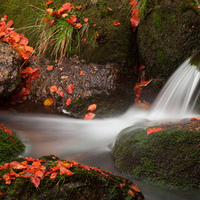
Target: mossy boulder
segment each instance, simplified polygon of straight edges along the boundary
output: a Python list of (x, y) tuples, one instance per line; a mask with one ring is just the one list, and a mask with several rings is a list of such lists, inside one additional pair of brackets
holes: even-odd
[(125, 199), (129, 199), (142, 200), (144, 197), (138, 188), (130, 181), (126, 178), (114, 175), (110, 172), (103, 171), (99, 168), (83, 165), (74, 161), (64, 161), (60, 160), (51, 154), (50, 156), (44, 156), (39, 159), (28, 158), (15, 160), (8, 165), (0, 166), (0, 177), (4, 177), (0, 179), (0, 198), (13, 199), (35, 199), (39, 200), (48, 199), (66, 199), (75, 200), (79, 199), (82, 200), (86, 199), (90, 200), (103, 199), (114, 199), (118, 200)]
[(120, 133), (115, 143), (115, 145), (112, 151), (112, 155), (116, 166), (119, 170), (134, 177), (140, 178), (148, 182), (152, 182), (164, 186), (171, 186), (177, 188), (199, 188), (200, 184), (200, 165), (199, 161), (200, 153), (200, 130), (199, 132), (200, 122), (192, 122), (188, 120), (175, 124), (162, 124), (158, 126), (162, 128), (162, 131), (152, 133), (148, 135), (146, 130), (153, 127), (145, 128), (137, 128), (131, 127), (124, 130)]
[[(22, 142), (21, 139), (18, 138), (17, 135), (9, 130), (1, 124), (0, 127), (0, 164), (1, 164), (10, 160), (16, 158), (25, 150), (25, 146)], [(6, 131), (8, 132), (5, 132)]]
[(188, 57), (192, 55), (198, 50), (200, 43), (200, 11), (197, 4), (195, 0), (177, 0), (179, 1), (166, 0), (154, 1), (146, 0), (141, 1), (140, 15), (142, 19), (138, 28), (137, 39), (139, 47), (139, 55), (141, 63), (146, 66), (146, 72), (147, 76), (157, 79), (160, 83), (162, 86), (179, 65), (183, 63)]
[[(104, 0), (97, 0), (93, 1), (83, 0), (70, 0), (71, 5), (82, 6), (82, 16), (88, 18), (89, 28), (86, 35), (84, 37), (86, 38), (86, 42), (81, 42), (80, 45), (81, 49), (80, 53), (84, 58), (88, 62), (92, 62), (100, 64), (104, 64), (110, 62), (118, 63), (122, 65), (126, 65), (131, 45), (130, 40), (132, 32), (128, 18), (130, 7), (128, 1), (120, 0), (112, 0), (108, 1)], [(45, 11), (46, 5), (39, 0), (31, 1), (33, 0), (13, 0), (9, 1), (3, 1), (0, 10), (1, 15), (7, 15), (9, 20), (14, 20), (14, 26), (17, 32), (25, 33), (26, 37), (30, 39), (31, 41), (30, 45), (33, 45), (37, 38), (32, 36), (34, 35), (34, 29), (30, 31), (30, 26), (34, 26), (37, 18), (40, 14), (40, 18), (44, 13), (40, 12), (40, 8)], [(63, 0), (54, 0), (50, 7), (59, 9), (63, 4), (68, 2)], [(73, 53), (77, 54), (78, 52), (77, 44), (78, 44), (77, 38), (73, 38), (72, 47), (74, 48)], [(113, 23), (115, 20), (119, 20), (120, 24), (119, 26), (114, 26)], [(98, 37), (95, 42), (95, 35), (98, 34)], [(37, 29), (35, 25), (35, 33)]]

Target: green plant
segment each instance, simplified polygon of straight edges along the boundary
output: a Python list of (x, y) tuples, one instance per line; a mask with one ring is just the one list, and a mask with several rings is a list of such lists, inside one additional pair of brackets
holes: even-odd
[(50, 1), (46, 3), (47, 8), (43, 10), (39, 8), (35, 7), (38, 18), (37, 19), (34, 26), (29, 27), (34, 29), (33, 31), (37, 39), (35, 48), (37, 52), (37, 55), (39, 58), (47, 54), (59, 61), (66, 55), (70, 56), (69, 55), (78, 51), (80, 52), (80, 44), (81, 38), (83, 38), (85, 33), (87, 34), (89, 26), (87, 18), (83, 18), (81, 11), (82, 6), (72, 6), (69, 2), (62, 5), (62, 7), (58, 9), (53, 10), (53, 9), (49, 7)]

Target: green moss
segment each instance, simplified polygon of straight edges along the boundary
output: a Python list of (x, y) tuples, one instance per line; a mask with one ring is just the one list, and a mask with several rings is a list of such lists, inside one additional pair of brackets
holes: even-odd
[(116, 167), (122, 171), (130, 174), (134, 177), (142, 178), (147, 181), (171, 186), (181, 188), (198, 188), (200, 183), (199, 177), (200, 169), (199, 157), (200, 155), (199, 142), (200, 144), (200, 132), (196, 131), (180, 130), (174, 127), (175, 128), (167, 130), (160, 131), (147, 136), (146, 134), (146, 130), (142, 129), (137, 129), (132, 131), (126, 130), (124, 135), (122, 132), (117, 140), (114, 148), (112, 152)]
[[(80, 52), (81, 54), (87, 62), (94, 62), (98, 63), (103, 64), (107, 62), (113, 62), (118, 63), (122, 65), (126, 65), (128, 58), (128, 53), (132, 47), (130, 43), (131, 34), (131, 30), (130, 25), (128, 18), (130, 7), (128, 1), (120, 0), (119, 1), (113, 0), (109, 1), (103, 0), (99, 0), (97, 4), (83, 0), (71, 0), (71, 5), (80, 5), (83, 7), (82, 12), (83, 16), (88, 18), (90, 27), (89, 26), (88, 34), (85, 34), (86, 42), (81, 42), (80, 45), (81, 49)], [(10, 1), (3, 1), (0, 9), (2, 15), (7, 14), (9, 20), (14, 20), (14, 27), (17, 28), (17, 32), (21, 33), (25, 32), (26, 36), (30, 39), (30, 45), (34, 45), (37, 38), (33, 31), (30, 31), (29, 27), (35, 25), (36, 20), (41, 14), (37, 8), (45, 10), (45, 5), (39, 0), (34, 1), (28, 0), (12, 0)], [(75, 49), (77, 51), (72, 51), (72, 54), (78, 54), (77, 47), (79, 44), (77, 38), (73, 38), (72, 49)], [(53, 7), (59, 8), (66, 1), (60, 0), (54, 0)], [(117, 27), (112, 24), (116, 19), (120, 21), (120, 26)], [(94, 39), (97, 32), (100, 35), (96, 41)], [(112, 8), (112, 11), (108, 10), (107, 6), (108, 7)], [(21, 28), (26, 27), (28, 28)]]
[[(25, 199), (35, 199), (39, 200), (46, 199), (70, 199), (74, 200), (79, 199), (91, 199), (89, 200), (104, 199), (108, 200), (115, 199), (131, 199), (140, 200), (144, 199), (143, 195), (129, 187), (133, 184), (128, 180), (123, 177), (115, 176), (108, 172), (104, 172), (92, 169), (88, 170), (82, 168), (83, 165), (79, 164), (79, 166), (75, 165), (69, 168), (74, 174), (70, 176), (64, 175), (60, 175), (59, 170), (55, 180), (50, 179), (50, 175), (46, 176), (40, 180), (40, 184), (38, 190), (34, 187), (29, 178), (18, 177), (12, 180), (10, 185), (6, 185), (4, 179), (0, 179), (0, 192), (2, 192), (1, 198), (18, 199), (22, 200)], [(55, 159), (52, 162), (52, 155), (43, 157), (42, 158), (48, 161), (44, 164), (46, 168), (46, 172), (49, 172), (49, 168), (58, 164)], [(10, 171), (9, 169), (5, 169), (0, 171), (0, 176)], [(134, 199), (128, 191), (131, 189), (135, 195)], [(17, 174), (21, 171), (13, 169)], [(124, 185), (122, 188), (119, 183), (123, 183)]]
[(92, 112), (96, 114), (95, 118), (99, 118), (112, 117), (119, 115), (125, 112), (133, 103), (135, 98), (133, 94), (129, 94), (126, 90), (121, 89), (117, 89), (109, 92), (109, 95), (105, 93), (96, 94), (92, 94), (92, 96), (83, 98), (79, 98), (68, 106), (66, 108), (67, 111), (71, 113), (74, 117), (81, 118), (85, 117), (83, 116), (88, 113), (87, 107), (92, 104), (97, 104), (97, 107), (95, 111)]
[(21, 140), (15, 135), (17, 134), (10, 135), (2, 130), (1, 128), (0, 131), (0, 164), (7, 162), (12, 159), (15, 158), (25, 150), (25, 147)]

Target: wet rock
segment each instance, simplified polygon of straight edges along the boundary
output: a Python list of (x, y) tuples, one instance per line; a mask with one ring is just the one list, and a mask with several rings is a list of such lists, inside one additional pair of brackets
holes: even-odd
[(18, 53), (8, 44), (1, 42), (0, 43), (0, 98), (8, 97), (16, 88), (20, 82), (20, 65), (21, 59)]
[(181, 64), (199, 48), (200, 32), (199, 33), (200, 23), (200, 11), (197, 4), (190, 0), (180, 1), (181, 0), (175, 1), (163, 0), (161, 1), (150, 1), (140, 9), (142, 19), (138, 28), (137, 39), (139, 47), (139, 54), (141, 63), (146, 66), (146, 75), (153, 78), (157, 79), (157, 86), (159, 83), (158, 90), (166, 81), (176, 69)]
[[(152, 127), (144, 128), (142, 127), (147, 127), (147, 124), (138, 124), (134, 129), (134, 126), (123, 130), (118, 136), (113, 149), (112, 154), (117, 168), (124, 173), (131, 175), (129, 176), (140, 178), (148, 182), (156, 183), (158, 185), (189, 189), (193, 188), (199, 189), (200, 181), (200, 165), (199, 161), (200, 153), (199, 149), (200, 135), (199, 129), (200, 125), (199, 119), (194, 118), (186, 119), (179, 122), (168, 122), (156, 124)], [(161, 130), (157, 132), (151, 128), (161, 128)], [(149, 135), (147, 135), (147, 130), (152, 131)]]

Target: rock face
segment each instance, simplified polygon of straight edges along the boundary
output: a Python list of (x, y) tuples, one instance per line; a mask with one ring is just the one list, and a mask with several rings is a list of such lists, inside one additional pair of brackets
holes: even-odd
[[(200, 134), (199, 130), (200, 126), (200, 121), (192, 121), (197, 119), (193, 118), (190, 120), (185, 120), (178, 123), (167, 123), (159, 124), (156, 126), (143, 129), (144, 124), (138, 127), (142, 128), (137, 128), (131, 127), (126, 129), (121, 132), (117, 139), (114, 147), (112, 153), (115, 162), (115, 166), (121, 171), (129, 174), (134, 177), (140, 178), (146, 181), (155, 183), (157, 184), (179, 188), (199, 188), (200, 182), (200, 165), (199, 161), (200, 153), (199, 146), (200, 138)], [(152, 128), (160, 128), (156, 130)]]
[(198, 9), (198, 5), (193, 1), (189, 0), (179, 1), (164, 0), (160, 1), (147, 1), (147, 4), (143, 6), (140, 10), (142, 19), (138, 29), (137, 39), (139, 47), (139, 54), (142, 64), (146, 66), (146, 72), (149, 77), (152, 77), (161, 81), (164, 83), (170, 76), (175, 70), (181, 64), (199, 48), (200, 34), (199, 30), (200, 28), (200, 9)]
[(0, 43), (0, 98), (8, 97), (16, 88), (18, 85), (20, 81), (20, 65), (21, 59), (18, 53), (8, 44), (1, 42)]

